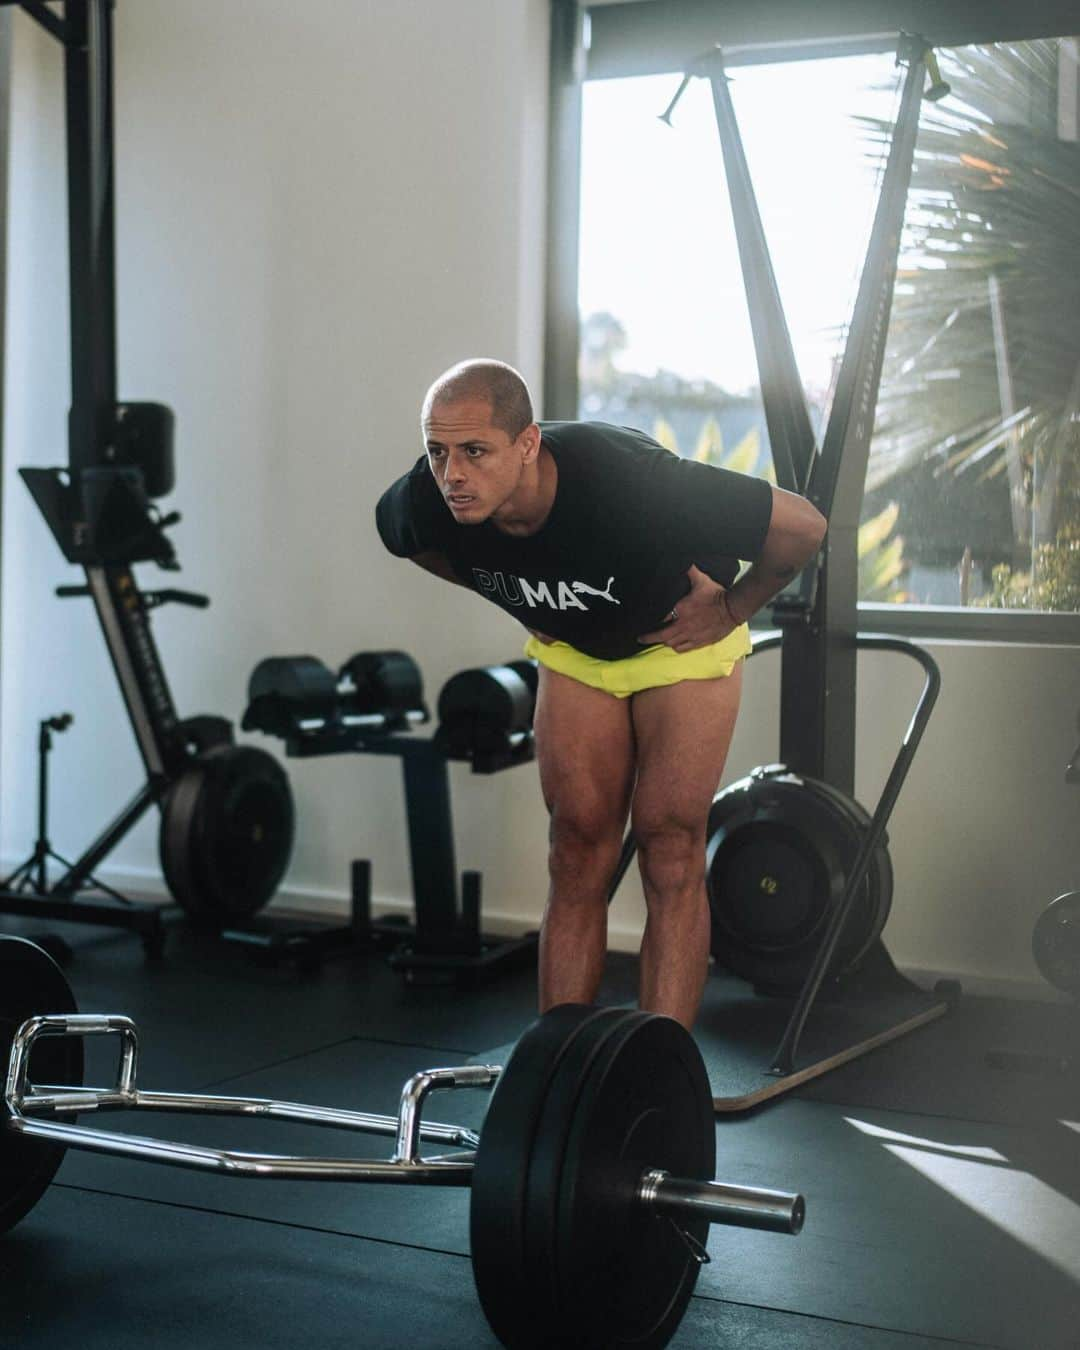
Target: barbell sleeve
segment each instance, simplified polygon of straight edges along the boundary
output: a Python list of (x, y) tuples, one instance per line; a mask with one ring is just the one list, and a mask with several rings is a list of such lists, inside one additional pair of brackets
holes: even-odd
[(704, 1217), (710, 1222), (796, 1235), (802, 1230), (805, 1215), (805, 1202), (802, 1195), (764, 1189), (731, 1185), (716, 1181), (703, 1181), (673, 1177), (664, 1171), (655, 1170), (644, 1173), (638, 1189), (638, 1199), (658, 1213), (684, 1219)]

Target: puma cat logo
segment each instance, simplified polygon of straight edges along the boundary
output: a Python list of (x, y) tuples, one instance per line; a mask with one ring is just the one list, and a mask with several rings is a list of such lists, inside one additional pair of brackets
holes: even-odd
[(577, 593), (587, 593), (603, 598), (616, 605), (621, 605), (621, 602), (610, 594), (615, 579), (612, 575), (608, 581), (606, 590), (597, 590), (580, 581), (573, 581), (572, 590)]

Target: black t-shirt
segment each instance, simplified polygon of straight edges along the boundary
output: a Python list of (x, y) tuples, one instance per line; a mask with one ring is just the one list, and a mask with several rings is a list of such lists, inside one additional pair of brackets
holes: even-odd
[(643, 652), (638, 635), (658, 629), (671, 609), (689, 590), (687, 572), (692, 563), (726, 587), (735, 579), (740, 561), (759, 557), (771, 518), (771, 488), (764, 480), (680, 458), (637, 430), (590, 422), (542, 422), (542, 442), (556, 462), (558, 477), (554, 504), (542, 528), (530, 536), (508, 536), (490, 522), (462, 526), (455, 521), (423, 456), (382, 495), (375, 514), (383, 544), (395, 555), (408, 557), (431, 550), (445, 555), (459, 579), (530, 627), (603, 660), (620, 659)]

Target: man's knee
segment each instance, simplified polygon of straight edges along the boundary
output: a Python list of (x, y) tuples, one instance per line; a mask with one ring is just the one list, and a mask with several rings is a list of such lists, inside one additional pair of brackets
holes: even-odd
[(617, 855), (622, 843), (622, 824), (608, 809), (585, 809), (584, 804), (578, 804), (577, 809), (552, 810), (550, 826), (549, 866), (553, 878), (568, 877), (610, 868), (612, 857)]
[(636, 813), (633, 822), (633, 831), (638, 850), (639, 864), (647, 896), (660, 896), (697, 887), (704, 875), (705, 833), (706, 821), (685, 819), (669, 812)]

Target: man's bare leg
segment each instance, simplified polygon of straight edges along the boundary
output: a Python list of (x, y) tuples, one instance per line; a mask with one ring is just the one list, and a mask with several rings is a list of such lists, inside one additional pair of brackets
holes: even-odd
[(602, 976), (607, 944), (607, 892), (619, 855), (634, 777), (634, 739), (629, 700), (622, 700), (541, 667), (534, 729), (541, 784), (550, 815), (550, 892), (541, 930), (539, 960), (539, 1005), (541, 1013), (562, 1002), (594, 1002)]
[(690, 1030), (699, 1009), (708, 963), (710, 920), (705, 884), (704, 855), (708, 810), (722, 774), (738, 712), (742, 674), (741, 662), (728, 678), (685, 682), (635, 694), (631, 701), (637, 752), (637, 783), (633, 795), (632, 820), (648, 914), (641, 952), (640, 1007), (673, 1017)]

